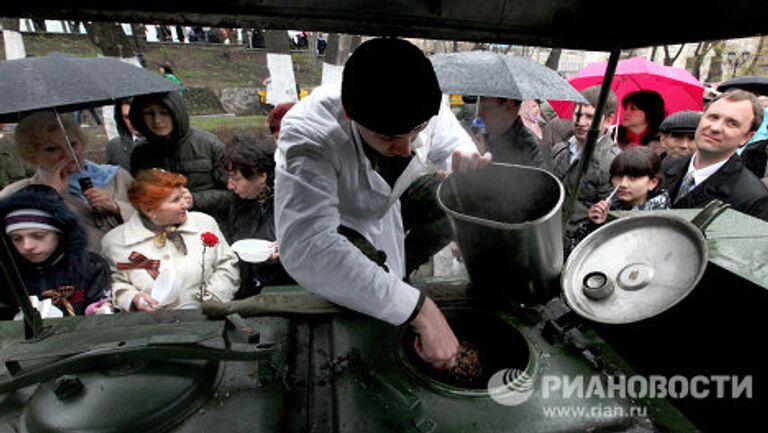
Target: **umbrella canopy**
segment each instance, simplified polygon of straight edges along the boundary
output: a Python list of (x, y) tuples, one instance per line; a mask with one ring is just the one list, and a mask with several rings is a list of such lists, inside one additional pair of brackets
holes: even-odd
[(763, 95), (768, 95), (768, 77), (748, 76), (741, 76), (743, 77), (732, 78), (721, 83), (717, 88), (718, 91), (723, 92), (733, 88), (736, 88), (745, 90)]
[(168, 80), (145, 69), (111, 58), (81, 58), (55, 53), (40, 57), (31, 57), (0, 62), (0, 122), (16, 122), (30, 112), (50, 108), (63, 112), (110, 104), (119, 99), (144, 94), (161, 93), (180, 90), (179, 86)]
[[(641, 90), (650, 90), (655, 91), (661, 95), (664, 101), (667, 114), (685, 110), (702, 111), (704, 87), (702, 83), (686, 70), (667, 66), (652, 62), (641, 56), (619, 61), (611, 87), (620, 102), (628, 94)], [(602, 83), (606, 68), (607, 62), (599, 62), (588, 65), (568, 80), (573, 87), (580, 90)], [(573, 111), (574, 105), (553, 100), (551, 104), (561, 118), (571, 118)], [(621, 105), (617, 110), (617, 119), (621, 119)]]
[(436, 73), (441, 89), (445, 93), (479, 96), (511, 98), (519, 100), (542, 99), (584, 102), (583, 97), (564, 79), (559, 74), (543, 65), (525, 58), (491, 52), (471, 51), (446, 54), (437, 54), (430, 57)]

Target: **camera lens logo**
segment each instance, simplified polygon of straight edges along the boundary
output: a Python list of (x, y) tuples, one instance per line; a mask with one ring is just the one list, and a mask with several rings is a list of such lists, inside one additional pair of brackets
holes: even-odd
[(488, 391), (491, 398), (498, 403), (505, 406), (515, 406), (523, 403), (529, 399), (534, 391), (534, 382), (533, 377), (526, 372), (513, 368), (498, 371), (489, 379), (488, 386)]

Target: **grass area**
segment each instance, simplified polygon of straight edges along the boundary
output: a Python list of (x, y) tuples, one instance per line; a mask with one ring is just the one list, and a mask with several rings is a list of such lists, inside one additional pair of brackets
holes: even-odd
[(237, 116), (215, 117), (191, 117), (191, 126), (195, 128), (211, 132), (213, 132), (218, 128), (228, 128), (247, 127), (266, 128), (266, 116), (260, 115), (255, 115), (251, 116)]

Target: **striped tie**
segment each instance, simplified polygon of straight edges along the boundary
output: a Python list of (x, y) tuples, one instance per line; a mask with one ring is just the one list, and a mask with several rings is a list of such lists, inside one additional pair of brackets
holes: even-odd
[(695, 181), (694, 177), (693, 172), (689, 172), (685, 177), (682, 182), (679, 190), (677, 195), (676, 202), (680, 200), (684, 196), (692, 190), (695, 185)]

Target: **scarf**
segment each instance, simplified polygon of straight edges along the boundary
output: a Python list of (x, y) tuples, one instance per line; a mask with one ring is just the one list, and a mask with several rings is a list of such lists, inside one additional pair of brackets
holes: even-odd
[(78, 181), (82, 177), (90, 177), (94, 187), (101, 188), (105, 186), (116, 176), (119, 167), (114, 165), (102, 165), (96, 164), (88, 160), (86, 160), (83, 165), (83, 171), (79, 173), (73, 173), (68, 176), (68, 191), (69, 193), (79, 197), (85, 199), (81, 188)]
[(641, 140), (649, 133), (649, 129), (647, 128), (639, 134), (633, 132), (628, 129), (625, 130), (625, 136), (626, 142), (622, 145), (626, 147), (631, 147), (638, 146), (642, 145)]
[(173, 225), (167, 226), (159, 226), (153, 223), (143, 215), (139, 215), (144, 227), (156, 234), (153, 240), (154, 244), (157, 248), (161, 248), (165, 246), (167, 240), (170, 240), (177, 250), (184, 255), (187, 255), (187, 248), (183, 238), (178, 231), (178, 226)]

